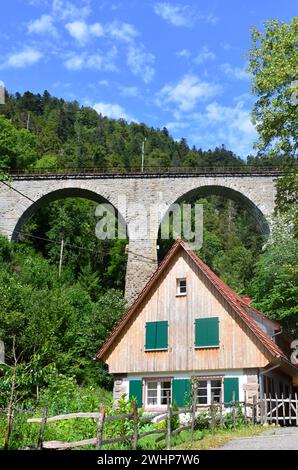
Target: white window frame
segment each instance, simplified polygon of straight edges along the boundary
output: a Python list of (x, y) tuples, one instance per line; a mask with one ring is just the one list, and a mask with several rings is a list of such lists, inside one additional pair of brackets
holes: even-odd
[[(146, 408), (167, 407), (167, 404), (162, 404), (161, 402), (162, 392), (162, 388), (161, 384), (164, 382), (169, 382), (170, 384), (170, 404), (172, 400), (172, 379), (168, 378), (161, 378), (155, 379), (157, 378), (153, 378), (151, 379), (147, 379), (145, 382), (145, 398)], [(153, 405), (148, 403), (148, 383), (149, 383), (152, 382), (157, 383), (157, 403)]]
[(221, 400), (223, 396), (223, 378), (221, 377), (210, 377), (212, 378), (204, 377), (197, 377), (198, 383), (199, 381), (203, 381), (207, 382), (207, 403), (202, 403), (204, 404), (199, 403), (199, 396), (197, 393), (197, 406), (199, 407), (210, 406), (211, 404), (211, 392), (212, 394), (211, 387), (211, 381), (220, 381), (221, 383), (221, 387), (220, 396)]
[[(184, 278), (177, 278), (176, 281), (176, 296), (186, 296), (187, 294), (187, 281), (186, 277), (182, 277)], [(185, 292), (181, 292), (181, 281), (185, 282)], [(184, 285), (183, 288), (184, 290)]]

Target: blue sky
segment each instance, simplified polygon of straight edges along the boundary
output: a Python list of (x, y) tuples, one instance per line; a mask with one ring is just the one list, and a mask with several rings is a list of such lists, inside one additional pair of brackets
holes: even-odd
[(161, 128), (166, 126), (175, 139), (186, 138), (189, 144), (206, 149), (224, 144), (242, 157), (252, 152), (252, 144), (257, 135), (250, 121), (250, 112), (253, 102), (250, 92), (250, 76), (245, 72), (246, 62), (244, 55), (250, 47), (250, 27), (255, 26), (261, 28), (264, 21), (273, 18), (288, 21), (297, 13), (297, 1), (247, 0), (178, 1), (114, 0), (9, 0), (1, 3), (0, 56), (0, 79), (11, 93), (24, 91), (41, 92), (46, 89), (53, 95), (94, 107), (99, 112), (113, 118), (121, 117)]

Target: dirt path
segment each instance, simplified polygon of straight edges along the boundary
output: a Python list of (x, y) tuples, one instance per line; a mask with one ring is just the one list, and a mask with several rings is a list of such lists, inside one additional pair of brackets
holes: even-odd
[(240, 438), (232, 440), (228, 442), (222, 446), (215, 449), (216, 450), (298, 450), (298, 427), (286, 427), (282, 428), (272, 428), (267, 430), (263, 433), (258, 436), (245, 438)]

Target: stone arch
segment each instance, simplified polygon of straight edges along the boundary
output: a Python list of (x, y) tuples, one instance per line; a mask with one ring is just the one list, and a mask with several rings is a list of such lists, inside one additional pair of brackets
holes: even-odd
[(11, 241), (18, 241), (21, 230), (23, 226), (36, 211), (47, 204), (60, 199), (64, 199), (68, 197), (78, 197), (90, 200), (99, 203), (103, 203), (110, 204), (113, 208), (116, 216), (120, 224), (125, 228), (126, 234), (128, 237), (127, 225), (125, 220), (122, 215), (116, 207), (107, 199), (103, 196), (93, 191), (84, 188), (68, 187), (54, 190), (45, 194), (38, 199), (30, 205), (24, 211), (18, 219), (11, 236)]
[[(185, 199), (190, 199), (190, 200), (194, 197), (203, 197), (213, 195), (223, 196), (236, 202), (247, 210), (254, 218), (259, 228), (262, 235), (268, 236), (270, 232), (270, 227), (269, 222), (266, 218), (264, 214), (257, 204), (251, 199), (243, 193), (235, 189), (228, 186), (220, 185), (207, 185), (197, 186), (187, 191), (183, 191), (174, 201), (172, 201), (167, 210), (163, 216), (163, 219), (171, 209), (171, 204), (179, 203)], [(157, 229), (159, 232), (159, 227)]]

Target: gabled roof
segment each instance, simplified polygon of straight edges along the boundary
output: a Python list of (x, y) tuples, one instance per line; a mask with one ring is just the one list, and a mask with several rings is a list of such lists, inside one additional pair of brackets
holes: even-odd
[[(158, 267), (126, 313), (120, 321), (108, 339), (99, 351), (96, 356), (99, 359), (103, 358), (105, 354), (133, 315), (138, 307), (166, 268), (177, 252), (182, 249), (194, 262), (201, 272), (212, 284), (233, 309), (237, 315), (241, 318), (274, 358), (288, 360), (287, 356), (261, 328), (248, 313), (248, 306), (242, 298), (216, 275), (183, 241), (177, 240)], [(253, 312), (263, 317), (265, 316), (255, 309), (253, 309)], [(281, 327), (278, 323), (274, 321), (276, 327)]]

